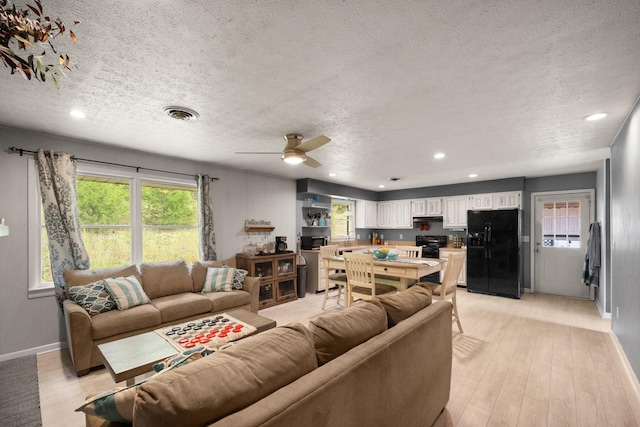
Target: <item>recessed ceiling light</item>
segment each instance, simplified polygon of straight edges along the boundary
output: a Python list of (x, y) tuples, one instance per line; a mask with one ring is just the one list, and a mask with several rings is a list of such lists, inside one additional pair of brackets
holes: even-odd
[(474, 178), (478, 177), (478, 175), (474, 173), (470, 174), (467, 176), (470, 178)]
[(329, 173), (330, 178), (331, 177), (334, 177), (338, 175), (335, 173)]
[(378, 184), (378, 188), (385, 188), (385, 185), (384, 184), (380, 184), (379, 186)]
[(591, 121), (596, 121), (604, 118), (608, 115), (605, 113), (597, 113), (588, 116), (584, 118), (584, 120)]
[(69, 114), (73, 117), (78, 119), (82, 119), (86, 118), (86, 116), (82, 111), (76, 110), (71, 110)]
[(436, 159), (441, 159), (445, 157), (445, 154), (443, 153), (436, 153), (433, 157)]

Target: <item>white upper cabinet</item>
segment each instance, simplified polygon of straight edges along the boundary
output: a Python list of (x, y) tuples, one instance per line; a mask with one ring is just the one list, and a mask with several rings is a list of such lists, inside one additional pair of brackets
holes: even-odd
[(415, 217), (426, 216), (427, 208), (427, 204), (426, 199), (413, 199), (415, 200), (411, 200), (411, 215)]
[(494, 209), (494, 193), (488, 193), (486, 194), (478, 194), (469, 196), (469, 203), (468, 210), (490, 210)]
[(377, 219), (377, 202), (365, 200), (356, 200), (356, 228), (375, 228), (378, 226)]
[(411, 200), (398, 200), (396, 201), (390, 201), (378, 202), (377, 207), (377, 224), (378, 228), (405, 228), (409, 229), (413, 227), (411, 208)]
[(449, 197), (443, 198), (444, 209), (443, 216), (443, 228), (465, 228), (467, 225), (467, 207), (469, 196), (457, 196), (455, 197)]
[(443, 207), (442, 198), (427, 198), (426, 201), (427, 210), (426, 215), (429, 216), (443, 216)]
[(517, 209), (521, 208), (521, 192), (517, 191), (505, 192), (481, 194), (471, 195), (469, 199), (470, 202), (468, 208), (470, 210), (487, 210), (510, 209)]
[(390, 200), (385, 202), (378, 202), (377, 207), (377, 223), (378, 227), (383, 228), (393, 228), (393, 204)]
[(392, 202), (393, 210), (393, 228), (413, 228), (413, 224), (411, 212), (411, 201), (407, 200), (401, 200)]
[(521, 191), (515, 191), (513, 192), (503, 192), (495, 194), (495, 200), (494, 204), (496, 209), (521, 209)]

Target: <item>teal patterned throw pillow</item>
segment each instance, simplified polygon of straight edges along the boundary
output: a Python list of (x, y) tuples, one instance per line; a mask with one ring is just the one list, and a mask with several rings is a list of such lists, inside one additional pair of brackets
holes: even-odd
[(92, 316), (109, 311), (117, 307), (115, 301), (106, 290), (104, 280), (100, 280), (86, 285), (78, 286), (74, 286), (68, 289), (69, 293), (70, 299), (82, 307)]

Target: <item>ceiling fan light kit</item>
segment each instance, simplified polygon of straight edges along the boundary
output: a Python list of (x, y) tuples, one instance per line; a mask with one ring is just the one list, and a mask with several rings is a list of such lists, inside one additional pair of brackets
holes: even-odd
[(294, 150), (286, 150), (286, 151), (282, 153), (281, 157), (286, 163), (294, 165), (299, 164), (305, 162), (307, 158), (305, 154), (303, 153), (297, 152)]
[(322, 165), (316, 160), (306, 155), (306, 153), (321, 147), (331, 141), (331, 139), (323, 135), (312, 138), (303, 143), (302, 144), (303, 137), (301, 134), (295, 133), (285, 134), (284, 138), (287, 142), (283, 152), (236, 152), (236, 154), (280, 154), (282, 160), (289, 164), (294, 164), (292, 165), (303, 163), (308, 166), (316, 168)]

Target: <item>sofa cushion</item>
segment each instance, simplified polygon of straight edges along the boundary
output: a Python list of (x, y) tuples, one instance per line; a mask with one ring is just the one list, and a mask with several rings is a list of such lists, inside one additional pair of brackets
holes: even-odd
[(216, 313), (229, 309), (241, 307), (242, 305), (251, 305), (251, 296), (248, 292), (241, 290), (234, 290), (229, 292), (223, 292), (203, 293), (199, 294), (211, 301), (212, 307), (211, 312)]
[(227, 267), (218, 268), (208, 267), (204, 285), (201, 293), (230, 291), (236, 289), (242, 289), (242, 284), (248, 272), (246, 270)]
[(161, 315), (161, 319), (162, 323), (169, 322), (200, 314), (211, 312), (212, 308), (212, 304), (210, 300), (199, 294), (191, 293), (180, 293), (182, 294), (173, 295), (157, 298), (151, 301), (151, 304), (157, 308)]
[(210, 261), (194, 262), (191, 269), (191, 273), (193, 282), (194, 292), (201, 292), (206, 278), (207, 270), (209, 267), (216, 268), (220, 268), (224, 266), (232, 268), (236, 268), (236, 257), (231, 257), (226, 259), (220, 260)]
[(164, 296), (177, 294), (185, 292), (193, 292), (193, 284), (190, 272), (188, 266), (184, 260), (179, 261), (152, 263), (145, 263), (141, 264), (140, 269), (143, 287), (148, 296), (152, 299)]
[(248, 406), (312, 371), (318, 366), (308, 330), (300, 324), (292, 324), (287, 326), (275, 328), (242, 340), (226, 350), (218, 352), (172, 371), (154, 378), (138, 388), (134, 420), (136, 427), (189, 426), (199, 426), (206, 425)]
[[(131, 386), (125, 387), (117, 387), (112, 389), (87, 398), (83, 404), (74, 411), (97, 416), (109, 421), (131, 424), (133, 420), (134, 402), (138, 387), (152, 377), (148, 377)], [(213, 350), (203, 347), (199, 347), (184, 351), (168, 358), (153, 367), (156, 372), (153, 376), (162, 374), (192, 362), (222, 349)]]
[(126, 277), (131, 275), (135, 275), (139, 281), (140, 277), (136, 265), (132, 265), (88, 270), (63, 270), (63, 276), (67, 293), (69, 288), (75, 286), (80, 286), (99, 281), (99, 280), (111, 277)]
[(80, 286), (73, 286), (67, 290), (70, 299), (82, 307), (92, 316), (101, 313), (109, 311), (116, 308), (116, 302), (107, 291), (105, 287), (104, 280), (99, 280), (99, 281)]
[(328, 313), (314, 318), (309, 321), (309, 328), (313, 336), (313, 341), (319, 365), (323, 365), (358, 345), (379, 334), (387, 329), (387, 319), (386, 314), (379, 301), (373, 300), (371, 301), (361, 301), (344, 310)]
[(118, 310), (125, 310), (138, 305), (146, 304), (151, 301), (144, 291), (140, 283), (134, 275), (126, 277), (116, 277), (103, 279), (104, 284), (107, 291), (115, 301), (117, 306)]
[(432, 295), (431, 291), (428, 287), (417, 284), (406, 290), (392, 295), (385, 295), (377, 297), (387, 314), (388, 320), (388, 326), (391, 327), (414, 314), (418, 311), (428, 306), (432, 303)]
[(94, 340), (98, 340), (120, 334), (147, 328), (158, 326), (161, 324), (161, 313), (151, 304), (144, 304), (123, 311), (115, 310), (103, 313), (92, 318), (92, 335)]

